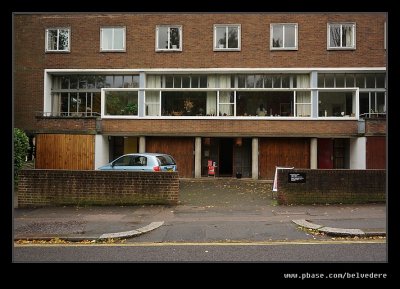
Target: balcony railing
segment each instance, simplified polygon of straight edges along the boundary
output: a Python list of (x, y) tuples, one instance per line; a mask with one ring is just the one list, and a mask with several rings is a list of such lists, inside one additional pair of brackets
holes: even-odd
[(360, 118), (386, 118), (386, 113), (370, 112), (372, 113), (366, 113), (360, 114)]

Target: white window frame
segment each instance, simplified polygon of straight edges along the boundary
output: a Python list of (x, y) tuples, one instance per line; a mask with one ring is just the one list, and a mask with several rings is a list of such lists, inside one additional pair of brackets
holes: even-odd
[[(48, 52), (70, 52), (71, 40), (71, 28), (69, 27), (51, 27), (53, 28), (48, 28), (46, 29), (45, 46), (45, 51)], [(49, 49), (48, 44), (49, 30), (57, 30), (57, 46), (58, 48), (59, 32), (61, 30), (68, 30), (68, 46), (66, 50), (55, 50)]]
[[(356, 23), (353, 22), (349, 23), (350, 22), (344, 23), (336, 23), (330, 22), (332, 23), (327, 23), (327, 50), (355, 50), (356, 48)], [(342, 44), (342, 36), (343, 28), (342, 30), (343, 25), (349, 26), (351, 25), (353, 29), (353, 45), (348, 47), (343, 47)], [(340, 40), (341, 46), (335, 47), (331, 47), (330, 44), (330, 29), (331, 25), (340, 25), (340, 31), (341, 35), (340, 36)]]
[[(165, 52), (182, 51), (183, 47), (183, 41), (182, 43), (183, 36), (183, 32), (182, 25), (157, 25), (156, 28), (155, 47), (156, 52)], [(159, 27), (167, 27), (168, 29), (168, 45), (167, 43), (168, 48), (159, 48), (158, 45)], [(178, 28), (179, 30), (179, 48), (173, 49), (175, 48), (169, 48), (170, 40), (170, 29), (173, 28)]]
[[(213, 50), (216, 51), (241, 51), (241, 24), (214, 24), (213, 31), (214, 38), (213, 41)], [(221, 48), (217, 47), (217, 34), (216, 32), (218, 27), (225, 27), (226, 31), (226, 35), (228, 35), (228, 34), (229, 27), (236, 27), (238, 30), (238, 47), (236, 48)]]
[[(298, 23), (271, 23), (270, 26), (270, 50), (298, 50)], [(294, 24), (295, 28), (295, 46), (293, 47), (286, 47), (285, 44), (285, 26), (290, 26), (288, 25), (293, 26)], [(283, 47), (273, 47), (273, 30), (274, 26), (278, 26), (278, 25), (282, 26), (283, 34)]]
[[(103, 52), (125, 52), (126, 50), (126, 27), (124, 26), (105, 26), (100, 28), (100, 51)], [(112, 29), (112, 47), (114, 47), (114, 35), (115, 29), (123, 29), (123, 48), (121, 49), (115, 49), (113, 48), (109, 49), (103, 48), (103, 38), (102, 33), (103, 35), (103, 29)]]

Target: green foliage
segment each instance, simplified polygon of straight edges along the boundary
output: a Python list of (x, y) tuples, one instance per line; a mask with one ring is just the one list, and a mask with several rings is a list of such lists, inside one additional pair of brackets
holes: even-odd
[(14, 128), (14, 176), (15, 182), (18, 178), (18, 176), (19, 172), (23, 165), (29, 148), (29, 140), (27, 136), (23, 130), (16, 128)]
[(127, 104), (125, 108), (124, 108), (122, 112), (124, 113), (122, 114), (131, 115), (137, 115), (138, 111), (137, 104), (131, 103), (129, 104)]

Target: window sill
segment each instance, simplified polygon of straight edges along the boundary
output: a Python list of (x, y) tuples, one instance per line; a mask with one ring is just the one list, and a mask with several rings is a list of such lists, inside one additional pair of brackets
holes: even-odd
[(120, 53), (124, 53), (127, 51), (125, 50), (100, 50), (100, 53), (110, 53), (111, 51), (111, 53), (115, 52)]
[(46, 50), (45, 53), (50, 53), (48, 54), (53, 53), (59, 54), (58, 53), (64, 54), (62, 53), (66, 54), (70, 53), (70, 50), (66, 51), (66, 50), (61, 51), (60, 49), (60, 51), (56, 50)]
[(216, 52), (228, 52), (241, 51), (241, 49), (239, 48), (214, 48), (213, 51)]
[(182, 49), (156, 49), (156, 52), (182, 52)]
[(270, 48), (270, 51), (296, 51), (298, 50), (297, 46), (296, 48)]
[(337, 50), (341, 51), (339, 50), (356, 50), (356, 48), (354, 47), (329, 47), (327, 48), (328, 52), (330, 50), (334, 51)]

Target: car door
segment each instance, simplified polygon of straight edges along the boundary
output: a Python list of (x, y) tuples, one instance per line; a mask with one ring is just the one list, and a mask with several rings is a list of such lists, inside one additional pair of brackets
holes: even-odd
[(123, 156), (114, 161), (112, 166), (113, 170), (132, 170), (132, 165), (134, 161), (134, 156), (126, 155), (124, 156)]

